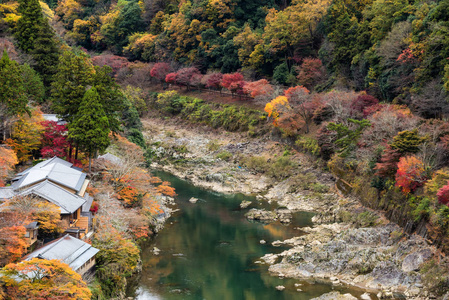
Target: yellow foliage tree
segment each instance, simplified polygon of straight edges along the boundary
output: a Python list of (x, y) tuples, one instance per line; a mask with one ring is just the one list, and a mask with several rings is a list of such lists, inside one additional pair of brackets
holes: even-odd
[(29, 117), (29, 114), (24, 114), (18, 117), (18, 120), (14, 123), (12, 133), (12, 138), (6, 140), (7, 144), (13, 148), (18, 158), (19, 162), (24, 162), (28, 160), (31, 156), (31, 151), (39, 149), (41, 133), (43, 132), (44, 128), (41, 124), (44, 120), (42, 113), (39, 109), (34, 109)]

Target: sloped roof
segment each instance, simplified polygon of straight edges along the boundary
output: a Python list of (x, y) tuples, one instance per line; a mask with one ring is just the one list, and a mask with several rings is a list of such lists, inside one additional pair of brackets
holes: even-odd
[(87, 175), (75, 167), (71, 163), (54, 156), (53, 158), (42, 162), (22, 172), (17, 174), (13, 180), (15, 181), (12, 186), (15, 189), (21, 189), (47, 179), (78, 192), (81, 188)]
[(60, 208), (62, 214), (70, 214), (75, 212), (75, 211), (86, 203), (86, 199), (72, 193), (48, 180), (45, 181), (22, 192), (20, 195), (27, 195), (32, 194), (43, 198), (56, 205)]
[(0, 187), (0, 200), (5, 199), (9, 199), (14, 197), (15, 195), (14, 191), (12, 187)]
[(94, 198), (87, 193), (85, 193), (85, 195), (83, 199), (87, 200), (86, 201), (83, 205), (82, 210), (82, 212), (89, 212), (93, 202)]
[(122, 163), (122, 159), (108, 152), (103, 155), (99, 156), (98, 155), (98, 159), (103, 159), (109, 162), (116, 164), (120, 164)]
[(67, 264), (75, 271), (76, 271), (99, 251), (98, 249), (93, 247), (89, 244), (83, 241), (73, 237), (67, 234), (63, 237), (52, 242), (48, 243), (39, 249), (31, 253), (24, 257), (24, 260), (28, 261), (35, 257), (49, 260), (53, 259), (57, 259)]

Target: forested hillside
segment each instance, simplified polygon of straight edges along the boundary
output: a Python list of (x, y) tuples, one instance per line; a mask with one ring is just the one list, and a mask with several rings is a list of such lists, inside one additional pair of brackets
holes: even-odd
[[(153, 0), (139, 1), (87, 1), (65, 0), (57, 2), (48, 0), (48, 5), (55, 10), (55, 16), (65, 29), (60, 31), (68, 42), (96, 52), (108, 50), (118, 55), (124, 55), (130, 59), (151, 62), (167, 61), (196, 66), (203, 73), (209, 70), (219, 70), (224, 73), (232, 73), (242, 68), (253, 79), (264, 77), (270, 78), (283, 85), (309, 85), (321, 90), (337, 87), (346, 87), (357, 90), (366, 90), (382, 100), (412, 104), (424, 116), (434, 116), (436, 107), (445, 101), (436, 91), (448, 86), (449, 70), (448, 12), (449, 5), (447, 1), (331, 1), (327, 0), (305, 1), (283, 1), (218, 0), (168, 1)], [(310, 72), (319, 72), (323, 64), (328, 75), (314, 83), (309, 81)], [(310, 65), (308, 58), (320, 59)], [(424, 93), (428, 101), (419, 101)]]

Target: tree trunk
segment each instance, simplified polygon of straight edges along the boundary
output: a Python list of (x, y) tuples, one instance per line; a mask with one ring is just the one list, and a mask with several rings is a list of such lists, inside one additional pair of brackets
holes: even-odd
[(78, 158), (78, 145), (76, 145), (75, 156), (75, 160), (79, 159)]
[(89, 153), (89, 175), (91, 172), (91, 167), (92, 155), (93, 154)]
[(68, 155), (68, 160), (71, 161), (72, 157), (72, 146), (70, 143)]

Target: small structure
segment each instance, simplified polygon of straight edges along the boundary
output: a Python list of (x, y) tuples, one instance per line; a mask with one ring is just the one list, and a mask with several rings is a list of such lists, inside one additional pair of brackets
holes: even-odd
[(27, 243), (29, 247), (33, 245), (37, 240), (38, 230), (39, 226), (38, 226), (37, 222), (32, 222), (25, 226), (26, 230), (25, 236), (26, 240)]
[(50, 260), (55, 259), (60, 260), (68, 265), (72, 269), (83, 277), (92, 272), (95, 265), (95, 256), (99, 251), (98, 249), (83, 241), (66, 234), (65, 236), (46, 244), (37, 250), (25, 256), (23, 260), (27, 261), (37, 257), (37, 258)]

